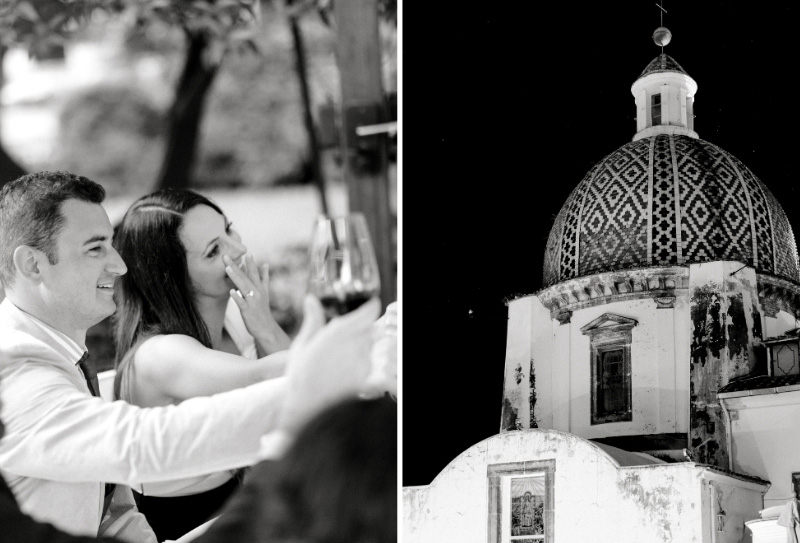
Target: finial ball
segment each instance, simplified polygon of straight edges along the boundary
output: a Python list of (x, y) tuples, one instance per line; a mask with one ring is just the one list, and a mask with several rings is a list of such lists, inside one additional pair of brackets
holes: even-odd
[(652, 37), (656, 45), (663, 47), (670, 43), (672, 36), (671, 32), (665, 27), (658, 27), (654, 32)]

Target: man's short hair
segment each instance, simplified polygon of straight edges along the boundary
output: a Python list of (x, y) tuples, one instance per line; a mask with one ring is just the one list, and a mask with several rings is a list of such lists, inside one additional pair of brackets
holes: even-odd
[(16, 248), (23, 245), (28, 245), (44, 252), (51, 264), (57, 264), (56, 239), (64, 223), (64, 217), (61, 211), (61, 204), (69, 198), (99, 204), (105, 199), (105, 191), (102, 186), (84, 177), (61, 171), (52, 172), (44, 171), (22, 176), (6, 184), (0, 191), (0, 284), (4, 287), (12, 286), (15, 278), (16, 272), (13, 261), (13, 255)]

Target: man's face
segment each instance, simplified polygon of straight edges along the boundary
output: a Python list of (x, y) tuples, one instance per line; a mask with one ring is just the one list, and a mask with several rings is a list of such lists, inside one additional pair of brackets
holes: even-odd
[(48, 311), (50, 322), (63, 332), (84, 331), (115, 312), (116, 307), (113, 297), (113, 285), (116, 277), (125, 273), (127, 269), (120, 256), (111, 245), (113, 230), (106, 213), (101, 205), (69, 198), (60, 206), (65, 223), (56, 238), (55, 248), (58, 264), (50, 264), (45, 260), (41, 263), (42, 281), (39, 287)]

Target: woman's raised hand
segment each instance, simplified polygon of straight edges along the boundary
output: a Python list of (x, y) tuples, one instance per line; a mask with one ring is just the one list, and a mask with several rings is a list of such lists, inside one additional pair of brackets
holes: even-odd
[(269, 272), (268, 265), (264, 264), (259, 270), (251, 254), (244, 257), (244, 270), (240, 269), (228, 255), (223, 255), (223, 261), (226, 266), (225, 271), (236, 287), (230, 291), (230, 295), (239, 308), (248, 332), (255, 338), (260, 356), (271, 354), (288, 348), (291, 342), (290, 338), (280, 327), (273, 316), (270, 307), (269, 286)]

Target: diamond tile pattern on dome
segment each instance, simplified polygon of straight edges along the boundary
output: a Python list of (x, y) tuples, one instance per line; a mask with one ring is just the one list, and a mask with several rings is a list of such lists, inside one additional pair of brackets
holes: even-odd
[(671, 151), (668, 138), (655, 138), (653, 157), (652, 249), (652, 262), (656, 265), (674, 265), (678, 262), (677, 249), (676, 218), (674, 176)]
[(681, 235), (683, 243), (683, 258), (689, 262), (699, 262), (719, 260), (735, 260), (752, 263), (752, 241), (747, 200), (737, 174), (724, 154), (712, 145), (696, 145), (688, 138), (677, 137), (674, 144), (680, 180), (679, 185), (681, 216)]
[(559, 281), (557, 274), (559, 266), (559, 253), (565, 219), (567, 215), (567, 208), (563, 207), (559, 212), (551, 229), (546, 247), (544, 258), (544, 273), (543, 282), (546, 284), (552, 284)]
[[(585, 182), (578, 185), (568, 199), (562, 211), (566, 209), (562, 236), (560, 242), (560, 273), (557, 273), (560, 281), (578, 276), (578, 243), (580, 235), (579, 229), (580, 225), (581, 207), (589, 185)], [(599, 167), (599, 163), (586, 175), (589, 179)]]
[(774, 236), (775, 249), (775, 273), (781, 276), (785, 276), (793, 274), (796, 276), (798, 272), (797, 253), (795, 241), (791, 227), (786, 216), (774, 195), (770, 193), (767, 197), (767, 202), (773, 222), (773, 228), (775, 232), (786, 232), (782, 235), (778, 235)]
[(603, 160), (588, 186), (588, 193), (583, 208), (580, 241), (580, 257), (579, 274), (584, 275), (605, 270), (610, 266), (625, 268), (647, 265), (647, 202), (649, 141), (645, 139), (620, 149)]
[(755, 266), (759, 270), (773, 273), (773, 246), (769, 213), (767, 209), (767, 200), (765, 194), (769, 192), (764, 186), (742, 162), (729, 154), (730, 160), (741, 175), (750, 198), (753, 220), (753, 226), (755, 231), (757, 256)]
[(786, 215), (773, 195), (742, 163), (721, 148), (699, 139), (681, 135), (662, 134), (628, 143), (609, 155), (590, 170), (562, 207), (548, 239), (543, 277), (545, 287), (577, 276), (618, 269), (656, 265), (674, 265), (721, 260), (737, 260), (752, 266), (758, 270), (799, 282), (797, 252), (794, 237)]

